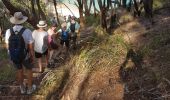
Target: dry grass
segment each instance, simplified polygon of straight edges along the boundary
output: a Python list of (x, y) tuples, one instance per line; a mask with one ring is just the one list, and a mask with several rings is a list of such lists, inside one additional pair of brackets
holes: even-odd
[(62, 80), (65, 80), (63, 78), (65, 73), (64, 70), (56, 70), (54, 71), (49, 71), (42, 80), (41, 85), (40, 83), (40, 88), (37, 92), (37, 93), (34, 94), (38, 95), (36, 94), (40, 95), (44, 96), (47, 100), (52, 94), (53, 96), (54, 91), (58, 90), (61, 84)]

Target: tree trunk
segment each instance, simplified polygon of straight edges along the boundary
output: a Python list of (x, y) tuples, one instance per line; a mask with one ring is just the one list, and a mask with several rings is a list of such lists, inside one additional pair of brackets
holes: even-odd
[(33, 17), (37, 17), (35, 9), (35, 5), (33, 0), (29, 0), (31, 1), (31, 7), (32, 15)]
[(57, 9), (56, 5), (57, 6), (56, 0), (53, 0), (55, 10), (56, 14), (57, 20), (58, 23), (56, 24), (59, 24), (60, 27), (61, 25), (58, 14)]
[(79, 10), (80, 16), (80, 24), (81, 28), (84, 28), (85, 26), (84, 21), (85, 23), (83, 15), (83, 10)]
[(46, 20), (46, 16), (42, 9), (40, 5), (40, 0), (37, 0), (36, 4), (37, 2), (37, 5), (39, 14), (40, 18), (40, 19), (45, 20)]
[(83, 0), (85, 11), (85, 16), (89, 16), (90, 14), (90, 10), (88, 9), (87, 0)]
[(90, 4), (88, 9), (90, 13), (90, 11), (92, 6), (93, 0), (90, 0)]
[(136, 17), (136, 13), (139, 17), (140, 15), (140, 13), (138, 5), (136, 1), (137, 0), (133, 0), (134, 2), (135, 11), (134, 12), (134, 17)]
[(15, 7), (7, 0), (2, 0), (2, 1), (5, 6), (9, 11), (11, 15), (14, 15), (15, 12), (19, 12), (18, 11), (23, 13), (23, 15), (28, 16), (28, 18), (27, 22), (31, 24), (35, 29), (36, 27), (37, 21), (36, 23), (37, 19), (35, 18), (30, 18), (30, 16), (24, 11), (20, 9)]
[(101, 26), (107, 30), (107, 26), (106, 15), (106, 11), (104, 7), (101, 11)]
[(107, 18), (106, 14), (107, 12), (105, 11), (109, 10), (106, 8), (110, 8), (106, 5), (105, 0), (104, 1), (102, 4), (102, 0), (98, 0), (98, 2), (100, 10), (100, 23), (102, 27), (103, 28), (107, 30), (107, 25), (106, 16)]
[(83, 0), (77, 0), (79, 7), (80, 20), (80, 24), (81, 28), (84, 28), (85, 26), (85, 21), (83, 15)]

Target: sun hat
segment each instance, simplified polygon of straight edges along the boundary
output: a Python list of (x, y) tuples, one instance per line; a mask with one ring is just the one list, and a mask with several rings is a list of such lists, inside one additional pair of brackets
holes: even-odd
[(46, 27), (47, 25), (45, 21), (42, 20), (41, 19), (37, 25), (37, 27)]
[(67, 26), (67, 23), (65, 22), (61, 24), (62, 29), (63, 28)]
[(15, 12), (13, 17), (10, 18), (10, 22), (13, 24), (21, 24), (25, 22), (26, 20), (27, 22), (28, 17), (25, 16), (21, 13), (23, 12)]

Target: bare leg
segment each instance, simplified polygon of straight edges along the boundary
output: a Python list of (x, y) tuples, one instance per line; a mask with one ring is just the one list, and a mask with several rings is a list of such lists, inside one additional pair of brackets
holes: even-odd
[(24, 76), (23, 78), (24, 75), (23, 74), (23, 69), (19, 69), (17, 72), (17, 80), (20, 85), (23, 85)]
[(32, 84), (33, 78), (32, 79), (33, 76), (32, 69), (28, 69), (27, 72), (28, 84), (28, 88), (32, 88)]
[[(48, 65), (49, 55), (50, 57), (49, 52), (46, 56), (46, 67)], [(53, 49), (52, 52), (53, 54)], [(52, 57), (52, 56), (51, 55), (51, 57)]]
[(42, 65), (41, 58), (38, 58), (38, 60), (39, 72), (42, 72)]
[(51, 60), (54, 50), (50, 50), (49, 53), (49, 60)]

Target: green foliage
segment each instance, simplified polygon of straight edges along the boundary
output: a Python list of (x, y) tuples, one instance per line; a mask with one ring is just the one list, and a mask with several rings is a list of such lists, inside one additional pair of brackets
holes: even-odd
[[(8, 59), (8, 57), (7, 50), (5, 49), (0, 49), (0, 60), (4, 60)], [(0, 45), (2, 45), (1, 43)]]
[(170, 5), (170, 1), (168, 0), (153, 0), (154, 2), (154, 9), (160, 8), (168, 4), (169, 3)]
[[(11, 81), (15, 80), (15, 74), (16, 72), (13, 66), (12, 67), (9, 63), (5, 63), (3, 64), (1, 64), (0, 69), (0, 81), (3, 82), (7, 81)], [(3, 63), (3, 61), (1, 62), (2, 63)]]
[(88, 26), (93, 26), (91, 25), (97, 26), (98, 25), (100, 21), (100, 17), (99, 16), (89, 15), (91, 16), (86, 16), (85, 18), (87, 27)]
[[(7, 49), (6, 51), (6, 49), (2, 49), (2, 47), (0, 47), (1, 48), (0, 51), (0, 82), (9, 81), (13, 81), (15, 78), (15, 70), (11, 63), (8, 59)], [(2, 45), (1, 43), (0, 45)]]

